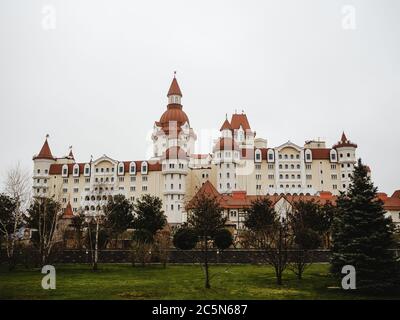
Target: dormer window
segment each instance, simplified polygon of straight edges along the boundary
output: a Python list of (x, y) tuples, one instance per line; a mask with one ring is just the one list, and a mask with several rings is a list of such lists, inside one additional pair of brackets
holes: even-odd
[(258, 148), (255, 152), (255, 162), (261, 162), (262, 160), (262, 155), (260, 150)]
[(65, 163), (65, 165), (63, 165), (62, 170), (62, 175), (63, 177), (67, 177), (68, 175), (68, 167)]
[(143, 174), (147, 174), (148, 172), (148, 167), (147, 162), (143, 162), (141, 166), (141, 173)]
[(118, 166), (118, 175), (123, 175), (124, 173), (124, 165), (123, 163), (119, 163)]
[(75, 177), (79, 176), (79, 165), (77, 164), (75, 164), (73, 168), (73, 176), (75, 176)]
[(130, 174), (134, 174), (132, 175), (136, 174), (136, 166), (135, 162), (131, 162), (130, 167)]
[(312, 153), (310, 149), (306, 149), (305, 152), (305, 162), (312, 162)]
[(271, 148), (269, 151), (268, 149), (268, 161), (270, 162), (274, 162), (274, 152)]
[(337, 162), (337, 151), (335, 149), (331, 149), (330, 152), (330, 161), (333, 162)]
[(85, 164), (84, 171), (84, 175), (86, 176), (90, 176), (90, 166), (89, 164)]

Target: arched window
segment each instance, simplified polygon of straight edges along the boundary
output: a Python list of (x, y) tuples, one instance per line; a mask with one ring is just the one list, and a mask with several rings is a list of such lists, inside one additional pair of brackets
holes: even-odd
[(62, 177), (68, 177), (68, 165), (66, 164), (65, 163), (62, 167)]
[(305, 162), (312, 162), (312, 153), (310, 149), (306, 149), (305, 152)]
[(121, 161), (118, 165), (118, 175), (123, 175), (124, 173), (124, 165)]
[(274, 160), (274, 150), (270, 149), (269, 149), (267, 153), (268, 153), (268, 162), (274, 162), (275, 158)]
[(337, 162), (337, 151), (335, 149), (331, 149), (330, 152), (330, 161), (333, 162)]
[(73, 175), (74, 177), (78, 177), (80, 172), (79, 171), (79, 166), (78, 164), (74, 164), (73, 169)]
[(130, 165), (130, 174), (135, 175), (136, 173), (136, 164), (135, 162), (131, 162)]
[(255, 151), (255, 162), (261, 162), (262, 160), (262, 155), (261, 150), (257, 149)]
[(90, 176), (90, 166), (87, 162), (87, 164), (85, 164), (84, 169), (84, 176)]
[(142, 162), (141, 167), (141, 173), (143, 174), (147, 174), (148, 172), (148, 166), (147, 162)]

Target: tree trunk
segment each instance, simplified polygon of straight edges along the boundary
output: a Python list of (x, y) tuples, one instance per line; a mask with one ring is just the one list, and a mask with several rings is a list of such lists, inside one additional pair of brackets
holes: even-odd
[(93, 267), (93, 271), (97, 271), (98, 269), (98, 243), (99, 225), (99, 221), (97, 221), (96, 228), (96, 232), (95, 247), (95, 251)]
[(298, 280), (302, 280), (302, 276), (303, 272), (302, 270), (298, 270), (297, 276)]
[(279, 272), (277, 276), (277, 283), (278, 285), (282, 285), (282, 274)]
[(209, 276), (208, 261), (208, 248), (207, 237), (204, 237), (204, 257), (205, 275), (205, 288), (208, 289), (210, 288)]

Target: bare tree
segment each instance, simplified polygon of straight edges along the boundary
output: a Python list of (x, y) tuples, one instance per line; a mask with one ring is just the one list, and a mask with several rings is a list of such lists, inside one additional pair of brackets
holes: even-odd
[(27, 222), (30, 228), (37, 230), (36, 235), (32, 240), (38, 246), (41, 258), (42, 265), (45, 265), (48, 261), (54, 246), (62, 237), (63, 231), (64, 233), (63, 226), (59, 223), (63, 212), (61, 204), (52, 198), (44, 197), (36, 197), (28, 210)]
[(17, 233), (19, 229), (24, 221), (25, 213), (29, 203), (31, 191), (30, 176), (28, 171), (22, 169), (19, 163), (16, 166), (9, 169), (6, 174), (4, 193), (11, 199), (14, 204), (12, 210), (6, 219), (6, 215), (2, 215), (2, 219), (0, 219), (0, 232), (3, 233), (5, 241), (7, 257), (10, 263), (10, 269), (13, 269), (15, 263), (14, 254), (17, 238)]
[(268, 197), (263, 197), (252, 202), (251, 206), (247, 211), (245, 225), (247, 229), (244, 233), (244, 238), (247, 245), (251, 247), (259, 250), (261, 257), (265, 262), (273, 267), (275, 272), (278, 286), (282, 284), (282, 276), (284, 271), (288, 265), (288, 250), (291, 245), (291, 238), (288, 226), (288, 222), (285, 216), (286, 208), (283, 210), (280, 208), (276, 211)]

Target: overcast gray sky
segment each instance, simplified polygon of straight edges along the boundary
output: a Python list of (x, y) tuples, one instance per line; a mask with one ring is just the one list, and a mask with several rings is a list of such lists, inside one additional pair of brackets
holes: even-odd
[[(38, 153), (46, 134), (50, 134), (49, 143), (55, 156), (65, 155), (72, 144), (77, 161), (89, 161), (91, 153), (96, 158), (104, 153), (118, 160), (138, 160), (146, 158), (149, 150), (149, 132), (166, 108), (166, 94), (175, 69), (183, 94), (183, 104), (192, 126), (199, 133), (219, 128), (227, 114), (244, 109), (257, 136), (268, 139), (268, 146), (277, 146), (289, 140), (301, 145), (308, 139), (322, 137), (330, 147), (340, 138), (342, 130), (359, 145), (358, 154), (371, 167), (374, 180), (380, 190), (391, 194), (394, 189), (400, 189), (400, 1), (396, 0), (290, 0), (235, 0), (169, 1), (78, 0), (56, 1), (0, 0), (0, 127), (1, 141), (0, 174), (18, 161), (31, 171), (33, 154)], [(343, 9), (347, 4), (355, 8), (355, 24), (348, 9)], [(203, 142), (199, 151), (208, 152), (208, 144)]]

